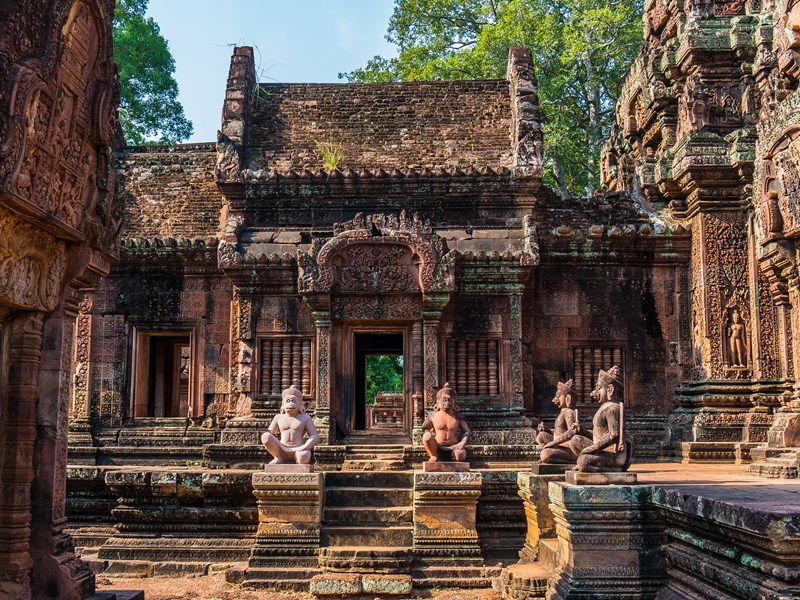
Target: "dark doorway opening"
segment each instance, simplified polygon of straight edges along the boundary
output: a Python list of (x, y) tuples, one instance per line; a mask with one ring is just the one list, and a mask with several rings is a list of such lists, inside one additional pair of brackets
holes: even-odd
[(134, 418), (142, 417), (167, 418), (185, 417), (189, 414), (190, 393), (189, 387), (191, 360), (190, 335), (175, 335), (146, 333), (140, 335), (137, 360), (137, 373), (136, 392), (134, 400)]
[[(374, 405), (376, 395), (383, 393), (405, 393), (404, 379), (403, 334), (365, 334), (355, 333), (355, 369), (354, 430), (366, 430), (368, 423), (367, 414), (370, 407)], [(403, 414), (394, 417), (398, 430), (403, 430)]]

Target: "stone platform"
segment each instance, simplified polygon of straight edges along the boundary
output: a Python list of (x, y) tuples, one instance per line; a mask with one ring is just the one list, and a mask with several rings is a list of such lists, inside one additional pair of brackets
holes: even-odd
[[(269, 523), (257, 541), (258, 513), (251, 478), (271, 476), (264, 471), (112, 467), (80, 467), (73, 475), (83, 477), (83, 490), (74, 505), (78, 519), (69, 521), (80, 551), (103, 576), (203, 575), (237, 562), (244, 565), (257, 545), (251, 573), (269, 587), (310, 590), (312, 575), (320, 596), (345, 584), (361, 593), (405, 595), (407, 587), (485, 587), (499, 571), (495, 562), (527, 564), (506, 571), (497, 580), (508, 598), (536, 598), (569, 570), (559, 547), (559, 536), (573, 536), (572, 555), (592, 539), (606, 539), (611, 527), (620, 534), (590, 551), (616, 552), (614, 544), (639, 544), (639, 532), (624, 529), (638, 523), (651, 532), (643, 563), (656, 565), (642, 598), (723, 598), (800, 597), (800, 481), (767, 479), (749, 474), (746, 465), (689, 465), (662, 463), (633, 465), (637, 484), (568, 486), (563, 475), (541, 475), (510, 470), (483, 470), (466, 473), (445, 473), (348, 471), (285, 474), (285, 478), (319, 477), (322, 518), (312, 537), (300, 536), (289, 547), (271, 534), (282, 528)], [(616, 516), (605, 501), (601, 519), (591, 506), (558, 516), (551, 493), (554, 485), (584, 490), (579, 496), (600, 492), (636, 500)], [(584, 591), (593, 590), (591, 564), (569, 566), (571, 577), (581, 576)], [(435, 521), (454, 535), (442, 536), (420, 524)], [(91, 525), (92, 512), (105, 515), (94, 530)], [(447, 523), (444, 512), (449, 505), (458, 515)], [(628, 589), (635, 588), (636, 573), (630, 572)], [(536, 529), (526, 528), (525, 511)], [(262, 516), (270, 520), (278, 514), (270, 510)], [(287, 513), (286, 521), (295, 522), (297, 515)], [(584, 597), (569, 590), (563, 597)], [(244, 568), (232, 582), (244, 580)], [(317, 507), (304, 512), (317, 518)], [(623, 551), (643, 556), (638, 548)]]

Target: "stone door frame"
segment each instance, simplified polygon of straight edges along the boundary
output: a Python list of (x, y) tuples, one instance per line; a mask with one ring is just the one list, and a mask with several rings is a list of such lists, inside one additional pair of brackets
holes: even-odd
[[(415, 364), (412, 348), (413, 321), (374, 322), (363, 320), (361, 321), (334, 321), (332, 325), (333, 344), (334, 344), (331, 386), (331, 398), (338, 398), (340, 406), (331, 405), (331, 416), (344, 425), (339, 417), (345, 412), (345, 403), (352, 403), (348, 426), (348, 435), (360, 430), (353, 429), (355, 404), (355, 336), (360, 333), (377, 334), (403, 334), (403, 355), (404, 363), (403, 386), (404, 405), (403, 414), (403, 429), (398, 436), (407, 436), (411, 440), (413, 424), (413, 373), (422, 367)], [(350, 390), (346, 389), (348, 376), (351, 381)]]

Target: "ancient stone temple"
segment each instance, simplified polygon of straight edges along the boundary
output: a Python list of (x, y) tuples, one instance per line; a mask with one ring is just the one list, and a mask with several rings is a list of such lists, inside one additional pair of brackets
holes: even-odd
[[(604, 192), (582, 200), (561, 200), (542, 183), (544, 153), (535, 77), (529, 51), (512, 48), (505, 80), (368, 84), (274, 84), (257, 82), (252, 48), (234, 49), (216, 143), (127, 148), (116, 154), (118, 201), (125, 205), (118, 261), (104, 280), (81, 278), (59, 324), (75, 324), (73, 377), (60, 379), (69, 404), (68, 529), (92, 569), (109, 574), (167, 575), (225, 572), (232, 583), (333, 594), (409, 594), (413, 586), (488, 586), (501, 561), (522, 559), (525, 569), (503, 573), (506, 597), (547, 597), (718, 598), (797, 597), (797, 510), (727, 490), (681, 488), (626, 472), (632, 447), (634, 461), (749, 463), (753, 475), (797, 478), (800, 459), (799, 283), (796, 262), (798, 175), (800, 3), (768, 1), (646, 2), (645, 45), (623, 88), (614, 129), (602, 156)], [(572, 423), (590, 424), (597, 407), (591, 396), (601, 372), (614, 387), (617, 485), (601, 472), (580, 477), (528, 472), (539, 455), (535, 440), (560, 410), (550, 401), (560, 389)], [(424, 470), (423, 425), (443, 388), (470, 429), (464, 466), (443, 471)], [(319, 436), (311, 462), (276, 470), (260, 440), (281, 408), (284, 391), (305, 411)], [(401, 384), (368, 400), (366, 364), (374, 356), (394, 359)], [(5, 357), (42, 341), (6, 325)], [(107, 153), (83, 164), (99, 169), (91, 184), (108, 193)], [(12, 369), (2, 397), (30, 397)], [(102, 221), (115, 215), (103, 194), (89, 205)], [(83, 256), (99, 257), (103, 245), (87, 240)], [(570, 456), (580, 452), (599, 440), (587, 432)], [(51, 146), (62, 148), (56, 119)], [(84, 243), (59, 232), (68, 248)]]
[[(94, 576), (86, 564), (76, 558), (72, 542), (64, 530), (68, 418), (71, 414), (74, 432), (90, 430), (88, 404), (81, 401), (71, 376), (72, 363), (89, 349), (75, 344), (76, 332), (87, 331), (84, 315), (91, 313), (91, 296), (87, 293), (108, 270), (110, 260), (116, 253), (115, 238), (122, 220), (121, 204), (114, 192), (113, 148), (117, 134), (114, 71), (110, 37), (113, 2), (102, 0), (29, 0), (3, 3), (0, 13), (0, 597), (81, 599), (94, 591)], [(88, 381), (85, 366), (75, 373), (77, 382)]]

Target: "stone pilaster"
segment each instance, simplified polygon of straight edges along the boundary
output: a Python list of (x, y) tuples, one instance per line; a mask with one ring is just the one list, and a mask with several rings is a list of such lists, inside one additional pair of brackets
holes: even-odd
[(553, 600), (630, 598), (643, 599), (654, 598), (666, 579), (664, 561), (659, 547), (663, 540), (663, 527), (660, 523), (657, 512), (649, 503), (649, 487), (622, 485), (573, 485), (551, 482), (549, 486), (549, 494), (558, 540), (558, 552), (556, 574), (547, 596)]
[(414, 523), (413, 545), (415, 556), (440, 557), (450, 561), (453, 556), (480, 557), (476, 524), (477, 501), (481, 493), (482, 475), (478, 472), (450, 472), (431, 473), (415, 472), (414, 477), (413, 513)]
[(34, 476), (33, 463), (34, 445), (36, 438), (36, 408), (38, 396), (38, 377), (41, 359), (43, 317), (40, 312), (28, 313), (16, 313), (11, 323), (7, 396), (2, 415), (4, 441), (0, 449), (2, 484), (0, 488), (0, 596), (13, 600), (30, 597), (29, 573), (33, 563), (30, 553), (31, 513), (31, 486)]
[(35, 476), (31, 492), (32, 510), (31, 554), (34, 560), (32, 591), (34, 597), (53, 595), (53, 590), (58, 590), (57, 597), (66, 599), (78, 599), (94, 593), (94, 575), (86, 564), (76, 557), (72, 540), (64, 530), (67, 521), (65, 511), (68, 432), (68, 415), (71, 396), (71, 370), (79, 294), (71, 292), (60, 308), (49, 315), (44, 321), (41, 365), (39, 375), (39, 390), (37, 406), (37, 437), (34, 456)]

